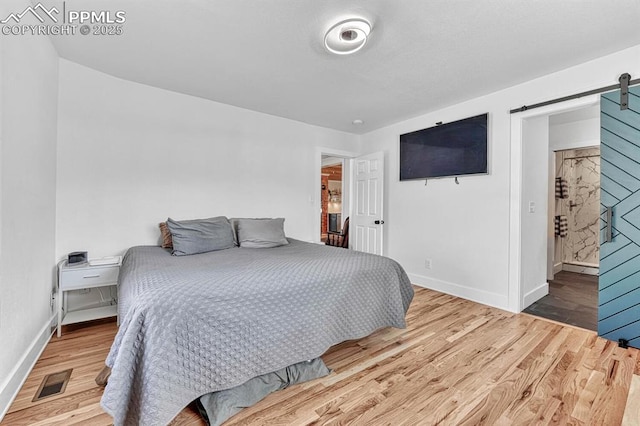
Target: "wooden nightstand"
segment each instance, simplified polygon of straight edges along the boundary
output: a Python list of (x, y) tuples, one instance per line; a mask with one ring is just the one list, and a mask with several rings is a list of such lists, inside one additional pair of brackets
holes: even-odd
[(120, 262), (114, 264), (93, 266), (87, 263), (77, 266), (69, 266), (65, 260), (58, 265), (58, 319), (57, 336), (61, 337), (61, 327), (64, 325), (108, 317), (117, 316), (117, 304), (95, 308), (66, 312), (66, 300), (65, 293), (68, 291), (109, 286), (117, 286), (120, 266)]

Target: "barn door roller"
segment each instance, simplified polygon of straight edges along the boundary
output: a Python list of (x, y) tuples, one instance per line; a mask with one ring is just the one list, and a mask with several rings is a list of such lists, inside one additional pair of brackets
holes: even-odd
[(631, 80), (631, 77), (629, 73), (625, 73), (620, 76), (619, 80), (620, 84), (620, 110), (624, 110), (628, 109), (628, 90), (629, 84)]

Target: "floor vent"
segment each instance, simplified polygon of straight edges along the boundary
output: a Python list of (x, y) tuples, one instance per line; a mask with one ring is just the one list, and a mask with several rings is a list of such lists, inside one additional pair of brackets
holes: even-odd
[(45, 398), (64, 393), (66, 387), (71, 375), (72, 369), (69, 369), (64, 371), (51, 374), (45, 376), (32, 402), (36, 402)]

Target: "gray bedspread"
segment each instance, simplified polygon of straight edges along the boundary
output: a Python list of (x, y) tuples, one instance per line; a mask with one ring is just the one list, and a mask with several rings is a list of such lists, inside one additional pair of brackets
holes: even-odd
[(346, 340), (361, 338), (382, 327), (405, 327), (405, 315), (413, 296), (413, 290), (406, 274), (399, 264), (389, 258), (289, 239), (290, 245), (266, 249), (236, 248), (188, 256), (176, 257), (160, 247), (141, 246), (129, 249), (121, 267), (119, 283), (119, 303), (120, 327), (106, 361), (112, 372), (100, 404), (114, 419), (115, 425), (165, 425), (189, 403), (204, 394), (237, 386), (256, 376), (322, 355), (331, 346)]

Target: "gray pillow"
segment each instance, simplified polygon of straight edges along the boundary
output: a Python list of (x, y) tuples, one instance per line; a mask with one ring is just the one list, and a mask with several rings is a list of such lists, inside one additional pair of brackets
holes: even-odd
[(270, 248), (285, 245), (289, 243), (285, 236), (284, 229), (284, 218), (278, 218), (274, 219), (234, 219), (236, 227), (238, 244), (242, 247), (249, 248)]
[(177, 221), (168, 218), (167, 222), (173, 241), (173, 250), (172, 254), (178, 256), (195, 254), (230, 248), (235, 246), (233, 232), (231, 225), (225, 216), (213, 217), (215, 218), (193, 220)]
[(238, 218), (230, 218), (229, 220), (231, 224), (233, 232), (234, 242), (236, 246), (239, 246), (237, 235), (237, 224), (238, 220), (241, 220)]

